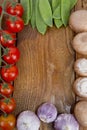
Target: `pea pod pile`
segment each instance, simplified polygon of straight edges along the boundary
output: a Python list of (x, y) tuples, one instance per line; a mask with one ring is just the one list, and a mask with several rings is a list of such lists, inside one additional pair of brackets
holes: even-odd
[(28, 25), (28, 23), (31, 23), (32, 29), (37, 28), (37, 29), (40, 33), (44, 35), (46, 32), (48, 26), (51, 27), (54, 25), (58, 28), (59, 28), (64, 25), (66, 27), (68, 23), (69, 18), (71, 9), (73, 8), (77, 1), (78, 0), (20, 0), (20, 3), (23, 5), (24, 9), (24, 13), (23, 18), (25, 25)]

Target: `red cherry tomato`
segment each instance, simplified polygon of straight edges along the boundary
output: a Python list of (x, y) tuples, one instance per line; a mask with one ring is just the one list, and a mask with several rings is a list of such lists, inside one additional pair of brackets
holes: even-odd
[(24, 27), (24, 22), (21, 18), (17, 16), (12, 16), (14, 17), (9, 17), (6, 21), (7, 29), (12, 32), (15, 33), (22, 31)]
[(0, 117), (0, 128), (3, 130), (13, 130), (15, 128), (16, 122), (16, 117), (12, 114), (10, 114), (6, 116), (2, 115)]
[(0, 85), (0, 93), (5, 96), (8, 97), (13, 93), (14, 89), (14, 88), (11, 84), (3, 83), (1, 84)]
[(15, 65), (10, 67), (4, 68), (2, 68), (1, 71), (1, 75), (4, 80), (8, 82), (14, 81), (18, 75), (18, 69)]
[(0, 16), (2, 12), (2, 7), (0, 5)]
[(10, 31), (4, 30), (6, 31), (2, 31), (1, 34), (0, 38), (1, 44), (5, 47), (9, 47), (14, 45), (16, 41), (16, 34), (14, 33), (8, 32)]
[(17, 62), (19, 60), (20, 56), (20, 52), (18, 48), (16, 47), (8, 47), (8, 53), (7, 54), (3, 56), (4, 61), (5, 61), (9, 64), (13, 64)]
[(8, 114), (14, 111), (14, 110), (16, 106), (16, 102), (15, 102), (14, 98), (4, 98), (0, 100), (0, 109)]
[(24, 11), (23, 6), (19, 3), (14, 3), (16, 4), (11, 4), (7, 5), (6, 12), (12, 15), (16, 15), (20, 17), (22, 17)]

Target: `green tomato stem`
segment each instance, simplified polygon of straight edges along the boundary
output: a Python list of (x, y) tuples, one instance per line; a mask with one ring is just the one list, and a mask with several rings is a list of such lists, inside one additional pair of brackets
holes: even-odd
[(5, 51), (6, 50), (0, 43), (0, 48), (1, 48)]
[(6, 5), (6, 0), (4, 0), (2, 4), (2, 12), (0, 18), (0, 30), (2, 30), (2, 21), (4, 13), (5, 3)]
[(3, 110), (0, 108), (0, 109), (4, 114), (4, 115), (6, 118), (8, 114)]
[(4, 83), (6, 82), (3, 80), (1, 76), (0, 75), (0, 80)]
[(1, 60), (4, 64), (5, 62), (5, 65), (9, 65), (2, 59)]
[(3, 111), (4, 115), (2, 116), (7, 117), (8, 115), (5, 111), (5, 114)]
[(9, 99), (7, 97), (0, 93), (0, 96), (6, 99)]

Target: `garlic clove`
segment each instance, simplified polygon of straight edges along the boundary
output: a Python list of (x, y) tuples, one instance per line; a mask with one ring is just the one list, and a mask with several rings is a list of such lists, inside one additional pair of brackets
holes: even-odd
[(75, 93), (79, 96), (84, 98), (87, 99), (87, 78), (85, 77), (81, 78), (83, 77), (78, 78), (74, 83), (73, 88), (73, 89)]
[(57, 109), (56, 108), (53, 104), (49, 103), (45, 103), (41, 105), (38, 109), (37, 114), (41, 121), (45, 122), (46, 123), (50, 123), (54, 121), (56, 119), (57, 115)]
[(74, 65), (74, 69), (77, 74), (81, 76), (87, 76), (87, 59), (85, 58), (81, 58), (77, 60), (76, 61)]

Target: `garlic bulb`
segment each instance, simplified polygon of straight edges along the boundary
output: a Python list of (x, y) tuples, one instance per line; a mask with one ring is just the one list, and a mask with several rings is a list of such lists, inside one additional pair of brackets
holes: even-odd
[(75, 118), (72, 114), (68, 114), (64, 113), (66, 114), (60, 114), (57, 118), (54, 123), (54, 126), (55, 130), (79, 130), (79, 125)]
[(24, 111), (21, 113), (20, 114), (17, 119), (17, 129), (20, 130), (39, 130), (40, 126), (40, 120), (38, 118), (35, 114), (36, 113), (34, 113), (30, 111)]
[(57, 115), (57, 109), (56, 108), (53, 104), (49, 103), (45, 103), (41, 105), (38, 109), (37, 114), (41, 121), (45, 122), (46, 123), (50, 123), (54, 121), (56, 119)]

